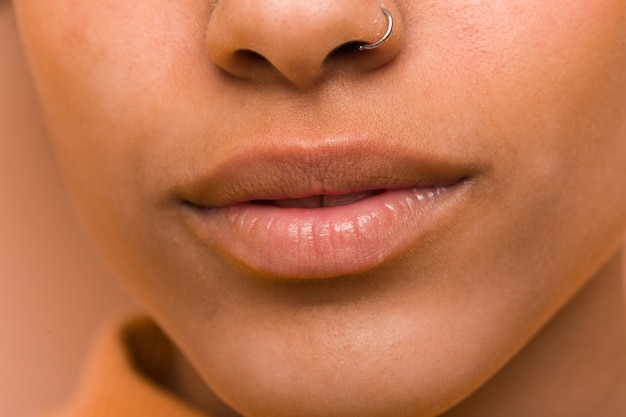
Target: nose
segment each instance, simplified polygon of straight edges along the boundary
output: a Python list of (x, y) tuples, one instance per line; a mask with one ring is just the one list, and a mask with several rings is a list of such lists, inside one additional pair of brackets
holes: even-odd
[[(384, 67), (400, 53), (403, 41), (403, 25), (398, 7), (393, 3), (382, 4), (376, 0), (218, 0), (208, 21), (207, 36), (208, 52), (215, 64), (233, 76), (255, 82), (271, 82), (282, 79), (297, 87), (307, 87), (317, 83), (327, 75), (334, 72), (366, 73)], [(374, 48), (361, 48), (373, 44)]]

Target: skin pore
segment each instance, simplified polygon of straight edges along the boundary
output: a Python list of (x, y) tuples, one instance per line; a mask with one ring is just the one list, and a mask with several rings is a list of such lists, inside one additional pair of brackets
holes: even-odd
[[(623, 240), (626, 223), (626, 7), (621, 0), (394, 1), (382, 3), (396, 18), (392, 37), (378, 49), (365, 52), (344, 46), (348, 41), (376, 41), (387, 25), (375, 1), (220, 0), (216, 1), (16, 0), (14, 5), (52, 141), (81, 215), (101, 250), (124, 284), (180, 348), (179, 366), (169, 385), (182, 396), (219, 416), (498, 416), (507, 415), (620, 416), (626, 392)], [(262, 270), (246, 238), (266, 233), (253, 227), (241, 238), (243, 212), (300, 213), (257, 202), (352, 191), (356, 172), (383, 193), (353, 204), (355, 212), (387, 200), (398, 185), (436, 183), (449, 193), (411, 228), (401, 253), (389, 252), (380, 263), (359, 270), (340, 242), (316, 261), (330, 260), (328, 272), (345, 265), (351, 273), (310, 277)], [(291, 187), (307, 182), (310, 194), (277, 193), (275, 175)], [(351, 209), (306, 208), (332, 217)], [(406, 228), (393, 228), (387, 239), (404, 236)], [(311, 270), (285, 259), (291, 270)], [(308, 248), (301, 232), (297, 248)], [(326, 242), (319, 232), (311, 240)]]

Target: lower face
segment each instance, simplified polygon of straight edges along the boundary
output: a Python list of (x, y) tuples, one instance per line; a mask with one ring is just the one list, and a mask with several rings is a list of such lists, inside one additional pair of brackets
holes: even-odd
[(16, 1), (18, 16), (57, 154), (82, 214), (101, 249), (122, 280), (175, 341), (212, 390), (243, 415), (302, 416), (436, 416), (482, 385), (534, 335), (617, 249), (626, 228), (626, 8), (621, 0), (528, 1), (506, 0), (493, 5), (468, 0), (397, 2), (405, 22), (403, 50), (394, 61), (365, 81), (355, 74), (339, 74), (305, 92), (280, 83), (256, 85), (224, 76), (207, 57), (204, 34), (212, 8), (195, 1)]

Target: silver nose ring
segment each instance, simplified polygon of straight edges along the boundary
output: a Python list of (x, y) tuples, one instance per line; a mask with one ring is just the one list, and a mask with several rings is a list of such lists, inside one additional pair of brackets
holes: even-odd
[(373, 43), (365, 44), (359, 46), (359, 51), (375, 49), (388, 40), (392, 31), (393, 27), (393, 18), (389, 10), (385, 9), (386, 8), (381, 8), (383, 13), (384, 13), (388, 20), (388, 26), (386, 31), (384, 35), (377, 41)]

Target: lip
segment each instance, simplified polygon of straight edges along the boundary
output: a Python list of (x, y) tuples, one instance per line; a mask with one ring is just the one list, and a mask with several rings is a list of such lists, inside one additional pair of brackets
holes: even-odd
[[(205, 245), (259, 274), (282, 279), (318, 279), (358, 274), (372, 269), (401, 255), (422, 242), (430, 234), (440, 228), (460, 204), (477, 171), (477, 165), (462, 161), (456, 161), (425, 153), (404, 142), (396, 140), (352, 140), (348, 138), (327, 140), (311, 143), (292, 141), (286, 145), (261, 142), (223, 158), (202, 175), (178, 187), (175, 193), (184, 208), (186, 227)], [(357, 196), (350, 204), (305, 208), (267, 203), (276, 200), (310, 199), (315, 196), (331, 196), (332, 200), (341, 202), (342, 195)]]

